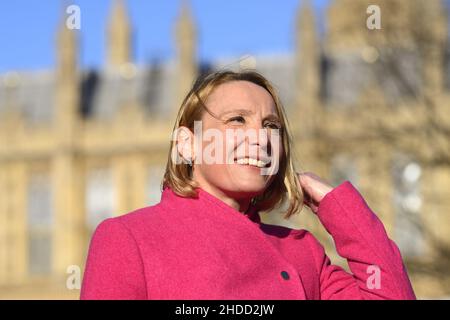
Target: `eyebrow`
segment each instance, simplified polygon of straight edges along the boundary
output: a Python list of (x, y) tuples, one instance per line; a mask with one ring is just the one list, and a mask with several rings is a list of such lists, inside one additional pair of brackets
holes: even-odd
[(245, 109), (239, 108), (241, 109), (236, 109), (225, 111), (219, 114), (220, 118), (221, 117), (228, 114), (233, 113), (237, 113), (246, 115), (250, 115), (254, 113), (253, 112), (247, 109)]
[[(251, 115), (255, 113), (247, 109), (238, 108), (240, 109), (235, 109), (226, 111), (220, 114), (219, 117), (221, 118), (226, 115), (232, 113), (238, 113), (242, 115)], [(271, 114), (267, 116), (262, 120), (269, 120), (276, 121), (280, 121), (279, 116), (275, 114)]]

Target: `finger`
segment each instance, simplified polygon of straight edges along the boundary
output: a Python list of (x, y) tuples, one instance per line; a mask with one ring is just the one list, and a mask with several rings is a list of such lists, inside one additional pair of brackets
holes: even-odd
[(298, 174), (298, 179), (300, 183), (300, 185), (305, 191), (305, 189), (308, 185), (307, 175), (306, 177), (305, 174), (301, 173)]
[(319, 179), (317, 176), (312, 173), (308, 172), (303, 173), (299, 174), (299, 179), (302, 186), (309, 186), (314, 183), (316, 183)]

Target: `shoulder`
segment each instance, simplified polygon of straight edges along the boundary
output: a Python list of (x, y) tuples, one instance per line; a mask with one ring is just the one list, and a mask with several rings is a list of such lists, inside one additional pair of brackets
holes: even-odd
[(128, 227), (132, 227), (137, 225), (150, 223), (162, 218), (163, 215), (170, 212), (165, 208), (160, 203), (155, 205), (146, 207), (140, 208), (117, 217), (111, 218), (106, 220), (112, 220), (123, 225)]
[(135, 239), (139, 238), (141, 234), (147, 234), (155, 232), (165, 224), (170, 223), (170, 211), (158, 204), (157, 205), (140, 208), (120, 216), (109, 218), (102, 221), (97, 227), (92, 238), (102, 238), (106, 237), (111, 238), (126, 239)]
[(288, 258), (301, 264), (306, 265), (310, 263), (313, 264), (317, 272), (320, 273), (321, 267), (326, 257), (324, 248), (315, 236), (309, 231), (305, 229), (292, 229), (286, 226), (263, 224), (265, 223), (260, 223), (260, 229), (269, 237), (280, 250), (286, 254)]
[(294, 229), (284, 226), (279, 225), (267, 224), (260, 222), (258, 224), (260, 229), (267, 235), (273, 238), (276, 238), (280, 240), (284, 243), (289, 243), (289, 244), (297, 247), (300, 243), (311, 250), (313, 254), (318, 255), (323, 255), (324, 251), (323, 247), (314, 235), (309, 231), (305, 229)]
[(304, 237), (305, 239), (308, 243), (310, 248), (313, 252), (315, 254), (321, 254), (321, 256), (324, 252), (324, 248), (323, 246), (314, 235), (310, 232), (305, 230), (305, 234)]

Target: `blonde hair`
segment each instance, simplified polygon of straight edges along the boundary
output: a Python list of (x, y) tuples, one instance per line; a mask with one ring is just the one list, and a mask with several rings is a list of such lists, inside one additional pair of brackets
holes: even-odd
[[(270, 82), (262, 75), (254, 71), (242, 71), (238, 72), (228, 71), (219, 71), (198, 78), (192, 88), (184, 99), (178, 112), (173, 133), (183, 126), (194, 132), (194, 121), (200, 121), (204, 111), (211, 113), (204, 103), (215, 88), (225, 83), (235, 81), (249, 81), (267, 90), (273, 98), (282, 127), (281, 134), (283, 149), (278, 172), (271, 183), (266, 189), (263, 194), (254, 198), (251, 203), (260, 211), (269, 211), (278, 208), (288, 199), (289, 205), (284, 214), (284, 218), (288, 218), (293, 214), (300, 211), (303, 206), (303, 195), (294, 166), (291, 151), (291, 138), (284, 109), (276, 91)], [(170, 146), (168, 159), (162, 184), (163, 188), (169, 187), (177, 194), (184, 197), (198, 197), (195, 189), (199, 186), (192, 178), (192, 167), (187, 163), (176, 164), (172, 157), (172, 153), (176, 147), (176, 140), (172, 139)]]

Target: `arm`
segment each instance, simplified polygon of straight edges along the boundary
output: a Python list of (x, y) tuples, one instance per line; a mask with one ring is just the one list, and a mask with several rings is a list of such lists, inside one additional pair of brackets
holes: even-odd
[(320, 202), (317, 213), (321, 222), (334, 239), (338, 254), (347, 259), (352, 274), (349, 274), (339, 267), (331, 265), (329, 260), (320, 244), (316, 243), (316, 260), (320, 274), (321, 299), (416, 299), (413, 291), (399, 251), (394, 242), (390, 240), (381, 222), (368, 206), (363, 198), (350, 182), (346, 181), (328, 193)]
[(96, 299), (147, 299), (146, 285), (143, 265), (139, 250), (134, 238), (126, 227), (119, 221), (114, 218), (103, 221), (97, 228), (92, 238), (89, 250), (80, 296), (80, 299), (87, 300)]

